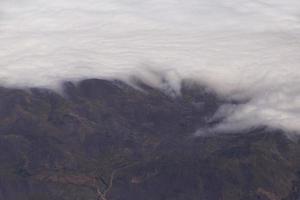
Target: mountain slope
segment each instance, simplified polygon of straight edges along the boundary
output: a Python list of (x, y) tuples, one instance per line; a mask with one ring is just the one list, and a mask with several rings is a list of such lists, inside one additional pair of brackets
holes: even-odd
[(298, 139), (289, 140), (281, 130), (273, 130), (266, 127), (260, 127), (233, 134), (228, 133), (195, 137), (194, 133), (199, 129), (205, 129), (215, 123), (210, 120), (221, 104), (230, 102), (217, 96), (213, 91), (188, 81), (183, 83), (181, 96), (172, 95), (172, 90), (163, 91), (149, 86), (141, 82), (137, 83), (139, 90), (121, 82), (95, 79), (89, 79), (76, 84), (64, 83), (64, 96), (49, 90), (35, 88), (27, 90), (0, 88), (0, 199), (7, 200), (169, 200), (248, 200), (258, 199), (269, 200), (296, 200), (300, 195), (300, 151)]

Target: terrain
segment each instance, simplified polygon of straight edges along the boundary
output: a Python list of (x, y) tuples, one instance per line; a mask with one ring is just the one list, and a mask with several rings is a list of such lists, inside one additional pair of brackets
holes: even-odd
[(157, 89), (137, 80), (134, 87), (117, 80), (88, 79), (78, 83), (66, 82), (63, 87), (63, 93), (58, 93), (50, 90), (37, 88), (23, 89), (0, 88), (0, 200), (7, 200), (257, 200), (297, 200), (300, 195), (300, 143), (297, 135), (291, 138), (283, 131), (262, 126), (233, 133), (209, 133), (199, 136), (194, 135), (199, 130), (206, 130), (219, 121), (212, 119), (219, 107), (226, 103), (239, 103), (221, 97), (208, 88), (187, 80), (182, 83), (181, 95), (176, 95), (172, 88)]

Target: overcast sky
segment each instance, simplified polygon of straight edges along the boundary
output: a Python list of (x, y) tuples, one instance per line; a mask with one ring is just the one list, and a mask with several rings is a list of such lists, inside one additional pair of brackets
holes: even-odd
[[(183, 78), (193, 78), (209, 85), (222, 94), (252, 98), (248, 104), (234, 108), (226, 106), (221, 109), (218, 114), (227, 116), (227, 121), (218, 128), (225, 129), (245, 128), (258, 125), (265, 125), (300, 132), (300, 0), (294, 0), (105, 0), (0, 0), (0, 83), (5, 86), (30, 86), (55, 87), (63, 80), (69, 80), (100, 77), (125, 77), (131, 74), (136, 74), (148, 68), (154, 68), (166, 74), (175, 86), (177, 81)], [(154, 77), (143, 75), (149, 79)]]

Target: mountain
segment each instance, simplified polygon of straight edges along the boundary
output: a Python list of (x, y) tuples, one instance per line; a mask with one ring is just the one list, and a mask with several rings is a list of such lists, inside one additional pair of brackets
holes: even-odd
[(120, 81), (112, 80), (89, 79), (76, 83), (68, 82), (64, 84), (64, 93), (60, 94), (50, 90), (37, 88), (23, 89), (0, 88), (0, 200), (7, 200), (209, 200), (297, 200), (300, 196), (300, 146), (298, 137), (289, 138), (282, 130), (276, 130), (265, 127), (259, 127), (234, 133), (209, 133), (202, 136), (194, 136), (198, 130), (206, 130), (218, 121), (211, 120), (218, 108), (225, 103), (233, 103), (219, 96), (208, 88), (189, 81), (183, 82), (180, 96), (169, 88), (163, 90), (154, 88), (138, 80), (134, 87)]

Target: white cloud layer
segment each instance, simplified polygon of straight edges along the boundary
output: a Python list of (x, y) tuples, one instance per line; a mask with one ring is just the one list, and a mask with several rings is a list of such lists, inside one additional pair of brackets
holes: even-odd
[(0, 83), (5, 86), (38, 86), (55, 87), (63, 80), (113, 76), (123, 77), (144, 66), (155, 66), (172, 77), (177, 76), (181, 78), (195, 78), (210, 85), (223, 94), (251, 97), (251, 102), (234, 109), (223, 107), (219, 115), (227, 114), (227, 120), (219, 128), (244, 128), (256, 125), (268, 125), (300, 132), (300, 0), (294, 0), (141, 0), (0, 0)]

